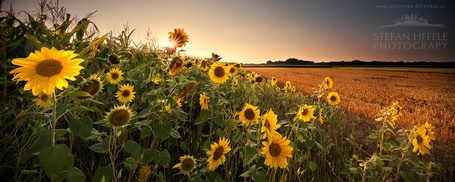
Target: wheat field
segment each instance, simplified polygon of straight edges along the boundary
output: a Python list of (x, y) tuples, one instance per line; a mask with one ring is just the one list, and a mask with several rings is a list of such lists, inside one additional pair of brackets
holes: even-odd
[(340, 107), (345, 111), (350, 114), (365, 118), (374, 125), (375, 114), (380, 110), (389, 105), (396, 100), (403, 106), (403, 116), (397, 124), (397, 128), (404, 128), (419, 124), (430, 123), (435, 126), (436, 146), (444, 148), (455, 148), (455, 143), (453, 139), (455, 136), (455, 117), (453, 113), (455, 106), (455, 79), (454, 75), (446, 71), (438, 73), (430, 72), (411, 72), (403, 69), (394, 71), (386, 70), (348, 69), (316, 68), (245, 68), (251, 72), (255, 72), (265, 77), (270, 78), (275, 77), (281, 82), (290, 81), (300, 91), (309, 95), (313, 94), (314, 88), (326, 77), (330, 77), (336, 85), (332, 90), (339, 93), (341, 97)]

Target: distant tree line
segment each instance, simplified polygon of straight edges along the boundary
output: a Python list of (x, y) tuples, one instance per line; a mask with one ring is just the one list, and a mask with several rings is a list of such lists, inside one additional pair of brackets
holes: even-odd
[(401, 61), (397, 62), (385, 61), (363, 61), (359, 60), (345, 61), (318, 62), (311, 61), (305, 60), (301, 60), (294, 58), (290, 58), (284, 61), (281, 60), (277, 61), (272, 61), (270, 60), (266, 62), (266, 65), (301, 65), (324, 66), (392, 66), (397, 67), (395, 66), (404, 67), (421, 67), (423, 66), (428, 67), (426, 66), (435, 67), (455, 67), (455, 62), (427, 62), (423, 61), (417, 62), (407, 62)]

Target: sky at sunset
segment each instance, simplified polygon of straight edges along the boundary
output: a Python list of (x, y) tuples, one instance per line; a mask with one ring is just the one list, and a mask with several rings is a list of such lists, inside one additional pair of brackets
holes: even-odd
[[(61, 0), (59, 5), (67, 7), (67, 12), (81, 19), (88, 13), (98, 10), (91, 19), (97, 26), (102, 34), (112, 31), (118, 35), (126, 24), (135, 31), (132, 36), (134, 42), (145, 41), (146, 30), (150, 30), (161, 46), (168, 45), (168, 32), (176, 28), (183, 28), (190, 38), (185, 48), (187, 56), (210, 57), (212, 52), (219, 54), (226, 62), (257, 63), (264, 63), (269, 60), (275, 61), (290, 58), (314, 61), (350, 61), (356, 59), (364, 61), (423, 61), (454, 62), (455, 43), (452, 39), (455, 34), (455, 21), (449, 19), (453, 14), (455, 4), (453, 0), (310, 0), (122, 0)], [(22, 11), (33, 12), (38, 6), (37, 0), (10, 0), (3, 4), (2, 10), (8, 10), (11, 2), (16, 13)]]

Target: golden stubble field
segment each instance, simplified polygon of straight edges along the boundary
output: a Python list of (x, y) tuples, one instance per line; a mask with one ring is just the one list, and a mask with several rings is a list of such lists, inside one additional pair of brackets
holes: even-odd
[(335, 85), (331, 90), (339, 93), (341, 97), (341, 101), (340, 106), (346, 113), (364, 118), (371, 121), (372, 127), (378, 123), (374, 122), (375, 116), (381, 109), (391, 105), (396, 99), (402, 107), (403, 105), (403, 115), (397, 123), (397, 129), (402, 128), (409, 128), (417, 124), (423, 124), (427, 122), (435, 126), (436, 145), (443, 148), (455, 148), (455, 118), (454, 114), (455, 108), (455, 74), (446, 72), (436, 73), (410, 72), (400, 71), (349, 69), (317, 68), (244, 68), (249, 71), (254, 72), (267, 78), (276, 77), (279, 82), (291, 81), (291, 84), (296, 86), (298, 90), (308, 95), (313, 94), (315, 87), (322, 83), (325, 77), (331, 77)]

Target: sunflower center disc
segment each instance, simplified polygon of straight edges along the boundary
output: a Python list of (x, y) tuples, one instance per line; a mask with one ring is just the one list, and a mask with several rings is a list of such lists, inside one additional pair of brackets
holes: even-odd
[(223, 77), (225, 74), (225, 70), (221, 67), (219, 66), (215, 68), (214, 73), (216, 77)]
[(128, 90), (124, 90), (123, 92), (122, 90), (122, 95), (123, 97), (127, 97), (130, 96), (130, 91)]
[(121, 126), (125, 125), (128, 121), (130, 117), (130, 115), (127, 110), (116, 110), (118, 111), (114, 111), (109, 119), (109, 121), (112, 125), (117, 126)]
[(263, 80), (263, 78), (261, 77), (257, 77), (256, 80), (256, 82), (261, 83)]
[(111, 76), (112, 80), (113, 78), (114, 80), (119, 78), (119, 74), (117, 73), (112, 73)]
[(231, 75), (232, 74), (235, 72), (235, 68), (231, 68), (230, 71)]
[(337, 100), (336, 96), (331, 96), (330, 100), (334, 102)]
[(304, 109), (302, 112), (303, 117), (304, 116), (308, 114), (308, 109)]
[(276, 157), (280, 155), (281, 151), (281, 148), (279, 144), (273, 143), (269, 146), (269, 153), (270, 153), (272, 157)]
[(245, 118), (249, 120), (251, 120), (255, 118), (255, 114), (253, 110), (251, 109), (247, 109), (245, 112)]
[(224, 151), (223, 147), (221, 146), (220, 146), (215, 150), (213, 160), (217, 160), (220, 159)]
[(60, 61), (54, 60), (44, 60), (37, 64), (36, 68), (35, 66), (36, 73), (42, 76), (49, 77), (59, 74), (63, 68), (63, 67)]
[(40, 98), (40, 100), (44, 102), (48, 100), (49, 99), (49, 95), (45, 94), (43, 94)]
[(176, 61), (175, 64), (175, 69), (180, 68), (182, 65), (182, 61), (180, 59)]
[(422, 144), (423, 142), (423, 140), (421, 136), (419, 135), (417, 135), (417, 138), (416, 136), (418, 144)]
[(182, 169), (185, 171), (190, 171), (192, 170), (194, 166), (194, 162), (193, 160), (189, 158), (185, 158), (182, 162)]

